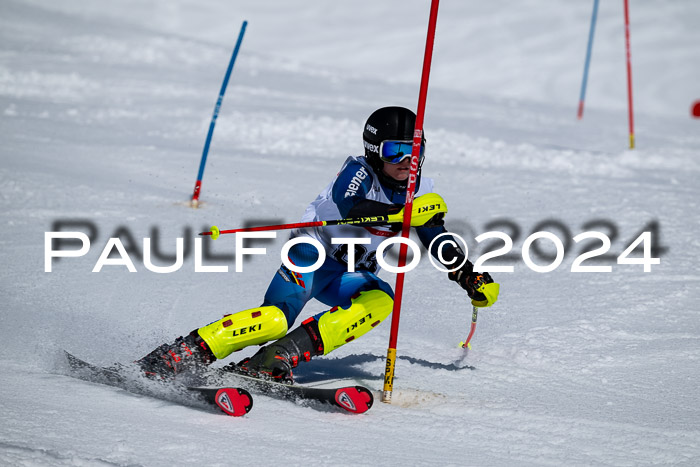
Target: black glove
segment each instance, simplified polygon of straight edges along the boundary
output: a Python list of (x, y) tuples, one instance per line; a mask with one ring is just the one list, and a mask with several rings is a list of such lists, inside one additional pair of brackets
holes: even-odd
[(432, 228), (442, 226), (444, 226), (444, 221), (445, 213), (437, 213), (424, 224), (423, 223), (423, 227)]
[(475, 302), (484, 302), (488, 299), (482, 293), (478, 291), (482, 284), (488, 284), (494, 282), (490, 274), (486, 272), (483, 273), (473, 272), (473, 265), (468, 259), (462, 267), (447, 274), (449, 279), (457, 282), (462, 288), (466, 290), (469, 297)]

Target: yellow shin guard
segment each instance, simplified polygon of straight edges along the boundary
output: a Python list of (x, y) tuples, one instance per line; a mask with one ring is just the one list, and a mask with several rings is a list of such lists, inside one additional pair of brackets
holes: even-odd
[(318, 322), (319, 330), (324, 346), (324, 354), (327, 354), (333, 350), (363, 335), (376, 326), (390, 314), (393, 308), (393, 299), (384, 292), (379, 290), (364, 291), (351, 300), (351, 306), (346, 309), (335, 307), (320, 317)]
[(248, 346), (260, 344), (283, 337), (288, 329), (286, 317), (280, 309), (274, 306), (265, 306), (242, 311), (225, 317), (204, 327), (198, 329), (199, 336), (206, 342), (217, 359), (222, 359), (234, 352)]

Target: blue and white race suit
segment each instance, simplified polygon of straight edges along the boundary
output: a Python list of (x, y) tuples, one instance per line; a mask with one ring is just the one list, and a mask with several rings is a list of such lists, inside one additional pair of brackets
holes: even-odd
[[(325, 261), (318, 270), (307, 273), (294, 272), (282, 265), (273, 278), (265, 295), (264, 304), (278, 306), (285, 314), (290, 328), (307, 302), (313, 297), (330, 307), (339, 306), (344, 308), (351, 305), (350, 299), (358, 292), (377, 289), (384, 291), (393, 298), (393, 291), (390, 286), (376, 275), (379, 269), (376, 258), (376, 251), (381, 241), (399, 234), (388, 227), (364, 227), (342, 225), (295, 230), (290, 237), (308, 236), (318, 240), (324, 247), (327, 255)], [(307, 208), (301, 222), (308, 222), (346, 218), (353, 207), (362, 200), (371, 200), (383, 203), (404, 205), (406, 196), (406, 191), (395, 191), (381, 184), (378, 177), (363, 156), (352, 156), (347, 159), (336, 177)], [(308, 266), (315, 263), (318, 258), (318, 252), (314, 246), (303, 243), (291, 248), (289, 254), (290, 263), (299, 266)], [(366, 238), (370, 240), (369, 244), (355, 245), (355, 272), (348, 272), (348, 244), (332, 244), (332, 238)], [(427, 247), (436, 236), (446, 231), (441, 227), (417, 227), (416, 231), (422, 243)], [(416, 196), (431, 192), (433, 188), (433, 180), (422, 176)], [(316, 315), (316, 319), (328, 311), (328, 309)]]

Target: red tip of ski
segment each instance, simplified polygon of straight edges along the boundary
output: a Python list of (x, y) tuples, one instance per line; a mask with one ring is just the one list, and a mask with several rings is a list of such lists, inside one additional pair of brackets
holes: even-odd
[(253, 405), (253, 400), (250, 394), (245, 390), (238, 388), (223, 388), (218, 390), (215, 396), (215, 403), (225, 413), (232, 416), (243, 416), (251, 410)]
[(358, 386), (354, 387), (339, 388), (336, 392), (335, 397), (335, 401), (337, 405), (352, 413), (363, 413), (367, 411), (372, 407), (373, 401), (373, 394), (365, 388)]

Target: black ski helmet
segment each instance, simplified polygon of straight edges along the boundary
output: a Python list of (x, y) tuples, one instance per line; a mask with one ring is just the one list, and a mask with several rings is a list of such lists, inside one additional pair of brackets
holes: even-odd
[[(382, 141), (391, 140), (412, 141), (416, 117), (415, 112), (403, 107), (391, 106), (381, 108), (373, 112), (367, 120), (364, 127), (363, 136), (365, 155), (367, 161), (379, 178), (381, 183), (395, 190), (402, 191), (406, 189), (408, 181), (397, 181), (383, 173), (383, 163), (379, 157), (379, 146)], [(419, 185), (422, 160), (418, 170), (417, 185)], [(423, 145), (425, 145), (425, 138), (423, 134)]]

